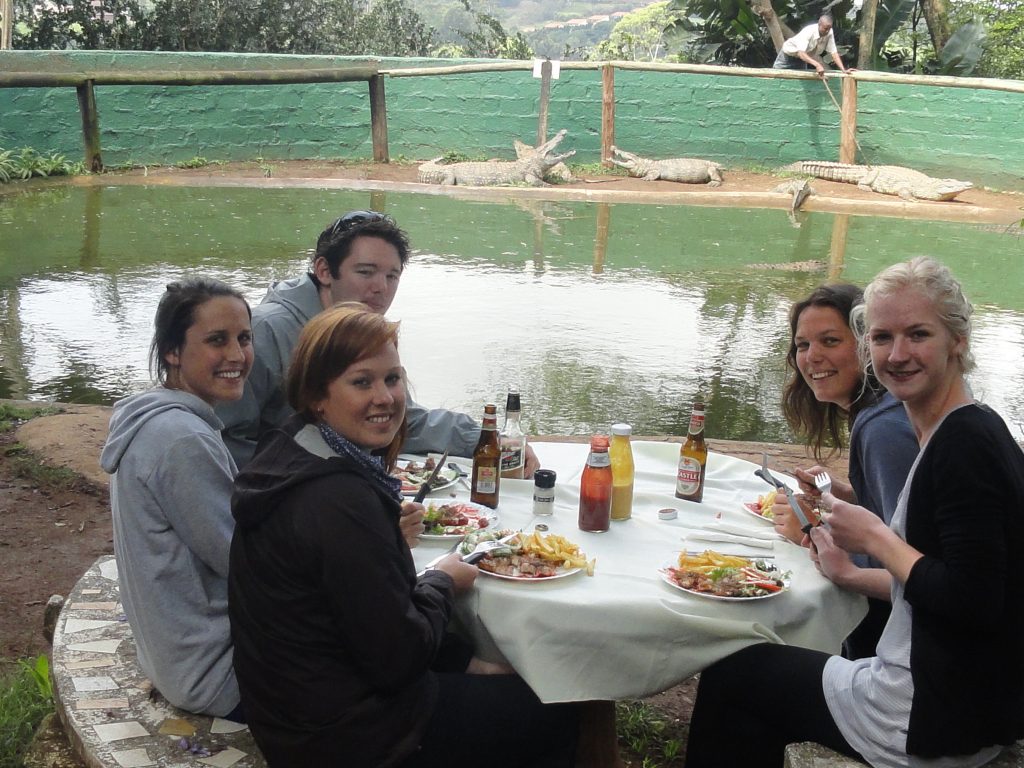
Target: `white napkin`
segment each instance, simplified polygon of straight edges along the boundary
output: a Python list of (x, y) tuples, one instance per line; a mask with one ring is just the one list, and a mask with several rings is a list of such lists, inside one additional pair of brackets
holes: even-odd
[(747, 536), (741, 536), (723, 532), (701, 530), (689, 532), (685, 538), (688, 541), (698, 541), (721, 542), (734, 544), (757, 549), (774, 549), (774, 541)]
[(701, 530), (719, 533), (725, 533), (755, 539), (770, 541), (776, 539), (777, 535), (773, 529), (769, 529), (762, 526), (756, 529), (748, 526), (736, 524), (724, 521), (717, 521), (712, 523), (708, 523), (701, 526)]

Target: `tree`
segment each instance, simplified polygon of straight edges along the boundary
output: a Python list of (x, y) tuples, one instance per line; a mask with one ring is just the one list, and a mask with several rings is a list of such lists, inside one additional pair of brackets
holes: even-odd
[(454, 35), (455, 40), (447, 41), (435, 50), (435, 55), (443, 57), (474, 57), (525, 60), (533, 58), (534, 53), (522, 32), (509, 34), (494, 15), (473, 9), (469, 0), (460, 0), (464, 9), (475, 24), (472, 29), (459, 28)]
[(628, 13), (616, 23), (607, 39), (598, 44), (593, 58), (602, 59), (615, 59), (637, 61), (654, 61), (664, 57), (667, 52), (667, 32), (671, 32), (678, 17), (678, 11), (669, 11), (669, 0), (664, 0)]
[(418, 13), (407, 5), (405, 0), (375, 0), (369, 10), (361, 16), (355, 27), (352, 42), (346, 46), (353, 53), (383, 56), (428, 56), (434, 42), (434, 29), (426, 26)]
[(14, 26), (13, 47), (23, 49), (49, 49), (84, 48), (129, 49), (138, 47), (144, 25), (144, 13), (136, 0), (102, 0), (95, 4), (90, 0), (67, 0), (61, 3), (37, 3), (32, 0), (15, 0), (17, 25)]

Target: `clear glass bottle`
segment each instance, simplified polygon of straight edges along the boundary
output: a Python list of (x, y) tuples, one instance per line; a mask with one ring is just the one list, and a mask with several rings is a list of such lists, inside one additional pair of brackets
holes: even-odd
[(581, 530), (592, 532), (603, 532), (609, 529), (612, 492), (612, 472), (608, 450), (609, 444), (608, 436), (596, 435), (591, 438), (589, 455), (581, 479), (578, 525)]
[(508, 392), (505, 411), (505, 420), (499, 434), (501, 450), (501, 478), (523, 479), (525, 474), (525, 457), (527, 438), (521, 427), (521, 401), (518, 389), (510, 387)]
[(474, 451), (472, 472), (470, 501), (493, 508), (497, 507), (499, 498), (501, 453), (496, 421), (496, 405), (490, 403), (485, 405), (480, 437)]
[(612, 472), (613, 484), (610, 516), (612, 520), (623, 520), (631, 518), (634, 487), (634, 463), (630, 440), (631, 426), (624, 423), (620, 423), (612, 425), (612, 436), (609, 451)]
[(703, 399), (697, 398), (694, 403), (687, 438), (680, 450), (675, 496), (688, 501), (701, 502), (704, 488), (708, 451), (704, 436), (705, 416)]

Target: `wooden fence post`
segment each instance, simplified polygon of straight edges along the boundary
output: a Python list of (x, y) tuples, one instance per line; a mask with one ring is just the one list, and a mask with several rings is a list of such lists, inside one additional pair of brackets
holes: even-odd
[(389, 157), (387, 115), (384, 80), (383, 76), (378, 74), (370, 77), (369, 83), (371, 125), (371, 134), (373, 150), (373, 158), (374, 162), (389, 163)]
[(611, 148), (615, 141), (615, 104), (614, 81), (614, 67), (610, 64), (603, 64), (602, 69), (602, 112), (601, 135), (601, 162), (606, 167), (614, 167), (610, 160), (611, 154)]
[(857, 80), (853, 77), (847, 76), (842, 79), (842, 98), (840, 132), (840, 140), (839, 163), (856, 163), (858, 143), (856, 138), (857, 120)]
[(84, 164), (89, 171), (96, 173), (102, 172), (103, 168), (101, 153), (99, 120), (94, 91), (94, 81), (90, 79), (85, 81), (76, 88), (82, 124), (84, 151)]
[(545, 59), (541, 65), (541, 84), (539, 106), (539, 116), (537, 136), (537, 146), (543, 144), (547, 139), (547, 132), (548, 118), (552, 72), (552, 65), (550, 59)]

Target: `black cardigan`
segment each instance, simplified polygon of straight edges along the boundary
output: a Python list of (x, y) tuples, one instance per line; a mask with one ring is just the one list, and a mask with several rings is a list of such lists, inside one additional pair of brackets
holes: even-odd
[(906, 520), (906, 541), (925, 555), (912, 568), (903, 593), (912, 610), (910, 665), (914, 686), (907, 741), (907, 753), (924, 757), (971, 754), (989, 745), (1010, 744), (1024, 735), (1024, 588), (1016, 568), (1024, 555), (1024, 457), (1001, 418), (985, 405), (970, 405), (950, 413), (925, 446), (911, 485)]

